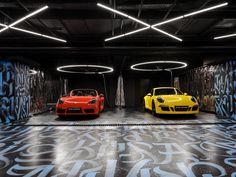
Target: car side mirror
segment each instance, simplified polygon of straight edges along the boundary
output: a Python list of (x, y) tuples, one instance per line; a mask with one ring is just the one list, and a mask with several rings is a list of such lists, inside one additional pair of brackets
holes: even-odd
[(187, 96), (187, 93), (184, 93), (185, 96)]
[(152, 96), (151, 93), (148, 93), (147, 96)]
[(102, 94), (98, 95), (101, 97), (104, 97), (104, 95)]

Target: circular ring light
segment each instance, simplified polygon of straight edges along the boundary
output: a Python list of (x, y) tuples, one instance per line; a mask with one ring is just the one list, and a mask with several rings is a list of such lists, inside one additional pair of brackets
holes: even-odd
[[(101, 74), (110, 73), (114, 71), (114, 69), (110, 67), (99, 65), (63, 65), (65, 66), (61, 66), (57, 68), (57, 71), (61, 72), (77, 74)], [(73, 68), (92, 68), (105, 69), (106, 71), (97, 72), (83, 71), (85, 72), (80, 71), (64, 70), (66, 69), (70, 69)]]
[(37, 74), (37, 71), (33, 69), (30, 69), (29, 72), (30, 75), (34, 75)]
[[(170, 70), (174, 70), (181, 69), (187, 67), (187, 63), (183, 62), (175, 61), (152, 61), (148, 62), (144, 62), (135, 64), (130, 67), (132, 70), (141, 71), (157, 71)], [(182, 66), (179, 66), (170, 68), (160, 69), (159, 68), (155, 69), (142, 68), (138, 68), (138, 66), (148, 65), (151, 64), (177, 64)]]

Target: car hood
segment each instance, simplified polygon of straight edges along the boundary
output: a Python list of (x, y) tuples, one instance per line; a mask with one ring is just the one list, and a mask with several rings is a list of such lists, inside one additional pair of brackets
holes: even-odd
[(165, 102), (183, 102), (181, 101), (186, 102), (192, 102), (191, 99), (192, 96), (180, 95), (160, 95), (156, 97), (162, 97), (160, 98), (164, 99)]
[(70, 103), (71, 102), (75, 103), (76, 102), (81, 102), (79, 103), (83, 102), (87, 102), (92, 101), (90, 100), (97, 98), (93, 96), (71, 96), (69, 97), (65, 97), (61, 98), (66, 102), (64, 103)]

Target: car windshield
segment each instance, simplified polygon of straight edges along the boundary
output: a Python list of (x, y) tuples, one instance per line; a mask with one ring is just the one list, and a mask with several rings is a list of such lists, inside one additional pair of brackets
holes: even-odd
[(183, 91), (182, 93), (179, 89), (176, 89), (177, 95), (183, 95)]
[(174, 88), (166, 88), (164, 89), (156, 89), (155, 91), (155, 95), (177, 95), (175, 94), (179, 95), (183, 93), (182, 92), (178, 90), (177, 93)]
[(69, 95), (74, 96), (96, 96), (97, 95), (95, 90), (75, 90), (71, 91), (71, 94)]

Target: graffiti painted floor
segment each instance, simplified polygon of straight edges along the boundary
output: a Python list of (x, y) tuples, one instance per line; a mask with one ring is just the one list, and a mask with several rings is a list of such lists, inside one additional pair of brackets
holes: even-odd
[(199, 115), (195, 116), (184, 115), (174, 116), (165, 116), (157, 117), (153, 116), (150, 112), (146, 112), (133, 109), (121, 109), (123, 110), (115, 109), (111, 109), (103, 112), (98, 118), (89, 116), (79, 117), (71, 117), (60, 119), (54, 112), (41, 114), (41, 115), (31, 117), (29, 120), (16, 123), (17, 125), (21, 124), (34, 125), (111, 125), (118, 124), (122, 125), (127, 124), (159, 124), (200, 124), (205, 123), (203, 124), (228, 123), (236, 123), (236, 121), (229, 119), (221, 119), (215, 116), (214, 114), (201, 112)]
[(148, 177), (152, 176), (163, 177), (236, 177), (236, 124), (222, 124), (208, 125), (172, 125), (138, 126), (96, 126), (92, 127), (72, 126), (31, 126), (27, 125), (9, 126), (0, 126), (0, 177), (15, 176), (21, 176), (30, 177), (37, 176), (44, 177), (48, 176), (53, 177), (130, 177)]

